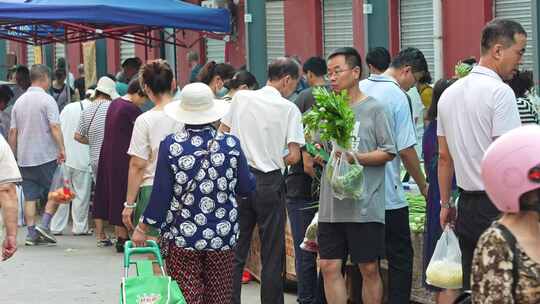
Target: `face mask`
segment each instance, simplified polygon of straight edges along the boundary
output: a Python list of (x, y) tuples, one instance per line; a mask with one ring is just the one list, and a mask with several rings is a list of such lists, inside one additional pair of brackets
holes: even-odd
[(228, 92), (228, 89), (226, 87), (222, 87), (217, 93), (216, 91), (216, 96), (217, 98), (221, 98), (225, 96)]

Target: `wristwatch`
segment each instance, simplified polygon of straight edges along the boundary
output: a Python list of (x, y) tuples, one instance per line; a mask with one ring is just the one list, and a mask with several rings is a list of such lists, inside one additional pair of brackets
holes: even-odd
[(131, 203), (125, 202), (124, 203), (124, 207), (127, 208), (136, 208), (137, 204), (135, 203), (129, 204)]
[(448, 202), (444, 203), (441, 199), (440, 204), (442, 208), (450, 209), (451, 208), (455, 208), (455, 203), (453, 199), (454, 198), (450, 198)]

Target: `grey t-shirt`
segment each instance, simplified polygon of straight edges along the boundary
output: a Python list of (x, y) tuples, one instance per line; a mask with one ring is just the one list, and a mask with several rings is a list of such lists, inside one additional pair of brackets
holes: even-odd
[[(321, 178), (320, 208), (319, 206), (319, 222), (326, 222), (334, 223), (345, 222), (353, 222), (357, 223), (372, 222), (385, 223), (385, 165), (379, 166), (368, 166), (364, 167), (364, 182), (362, 195), (360, 200), (347, 199), (341, 200), (334, 197), (329, 180), (325, 177), (326, 171), (326, 167)], [(355, 138), (352, 147), (353, 150), (361, 153), (371, 152), (377, 150), (381, 150), (392, 154), (396, 154), (395, 142), (391, 131), (384, 104), (370, 97), (362, 102), (353, 106), (356, 121), (354, 130)]]
[(59, 113), (57, 105), (54, 99), (41, 88), (37, 87), (30, 87), (26, 92), (19, 97), (12, 109), (10, 125), (11, 129), (17, 129), (17, 159), (19, 167), (29, 167), (41, 165), (57, 159), (58, 149), (51, 131), (51, 125), (59, 125)]

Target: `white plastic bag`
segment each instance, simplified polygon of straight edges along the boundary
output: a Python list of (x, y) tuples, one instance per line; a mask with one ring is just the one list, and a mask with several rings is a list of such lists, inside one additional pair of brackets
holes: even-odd
[[(334, 197), (335, 197), (341, 200), (346, 199), (351, 199), (358, 200), (362, 196), (364, 177), (363, 170), (363, 166), (360, 165), (355, 157), (352, 157), (352, 153), (344, 151), (341, 149), (335, 147), (332, 151), (329, 164), (326, 173), (333, 191)], [(348, 161), (352, 158), (353, 162), (351, 163)]]
[(49, 190), (48, 199), (56, 202), (57, 203), (69, 203), (75, 196), (71, 180), (67, 177), (65, 165), (59, 164), (53, 176), (50, 188)]
[(17, 195), (18, 201), (18, 208), (19, 206), (18, 215), (18, 226), (21, 227), (26, 225), (24, 217), (24, 211), (25, 199), (22, 187), (21, 185), (17, 185), (16, 188)]
[(447, 226), (438, 241), (432, 257), (426, 271), (426, 282), (431, 285), (441, 288), (450, 289), (459, 289), (462, 287), (463, 279), (461, 260), (461, 253), (458, 239), (453, 230)]
[(300, 248), (306, 251), (311, 252), (318, 252), (319, 247), (318, 244), (317, 238), (318, 226), (318, 212), (317, 212), (309, 225), (306, 230), (305, 237), (303, 241), (300, 246)]

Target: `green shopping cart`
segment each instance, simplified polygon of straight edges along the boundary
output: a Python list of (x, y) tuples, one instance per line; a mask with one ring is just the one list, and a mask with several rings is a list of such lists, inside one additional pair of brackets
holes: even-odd
[[(163, 260), (160, 252), (159, 247), (155, 241), (147, 241), (147, 247), (134, 247), (131, 241), (125, 242), (124, 259), (124, 267), (125, 273), (121, 285), (121, 291), (120, 304), (187, 304), (178, 285), (170, 276), (166, 276), (163, 265)], [(133, 254), (152, 254), (157, 258), (154, 260), (130, 260)], [(153, 269), (153, 263), (157, 263), (161, 269), (162, 275), (155, 275)], [(129, 271), (130, 265), (136, 265), (137, 275), (129, 277)]]

